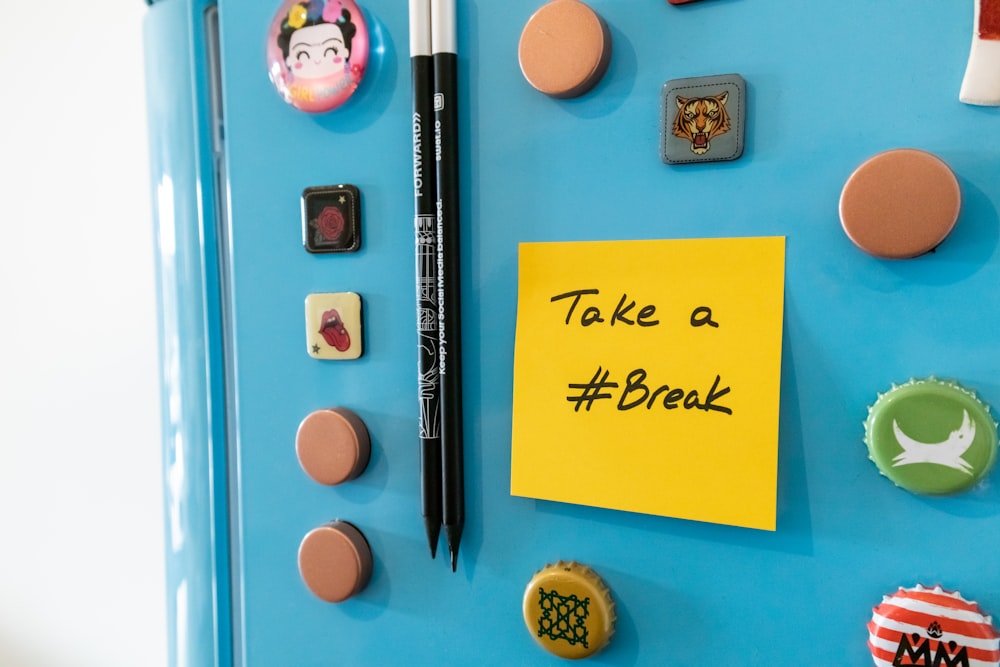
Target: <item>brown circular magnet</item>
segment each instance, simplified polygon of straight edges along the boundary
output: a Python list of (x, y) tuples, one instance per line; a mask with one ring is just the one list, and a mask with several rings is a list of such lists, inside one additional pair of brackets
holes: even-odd
[(931, 251), (946, 238), (956, 224), (961, 206), (961, 192), (957, 179), (947, 164), (933, 154), (918, 149), (897, 149), (878, 154), (861, 164), (848, 179), (842, 191), (839, 207), (842, 226), (849, 239), (861, 249), (876, 257), (894, 259), (912, 258)]
[(344, 601), (362, 591), (370, 579), (373, 561), (371, 551), (367, 541), (359, 530), (351, 524), (338, 520), (309, 532), (301, 542), (298, 555), (298, 566), (303, 580), (310, 591), (322, 600), (335, 603)]
[(522, 72), (529, 83), (540, 92), (559, 98), (576, 97), (586, 92), (599, 81), (607, 69), (611, 55), (611, 34), (605, 21), (587, 5), (579, 0), (553, 0), (536, 11), (527, 22), (520, 37), (518, 56)]
[(302, 469), (314, 480), (325, 485), (336, 485), (355, 478), (363, 472), (369, 462), (371, 449), (369, 433), (363, 421), (349, 409), (339, 407), (314, 411), (301, 422), (296, 435), (296, 453)]

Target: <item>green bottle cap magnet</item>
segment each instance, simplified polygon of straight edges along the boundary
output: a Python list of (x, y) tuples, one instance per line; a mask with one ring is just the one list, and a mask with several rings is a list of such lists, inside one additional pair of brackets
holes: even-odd
[(997, 449), (997, 425), (986, 406), (972, 392), (953, 383), (932, 378), (911, 380), (880, 395), (870, 410), (865, 425), (865, 440), (871, 458), (882, 473), (900, 487), (917, 494), (944, 495), (965, 491), (979, 482), (992, 469)]

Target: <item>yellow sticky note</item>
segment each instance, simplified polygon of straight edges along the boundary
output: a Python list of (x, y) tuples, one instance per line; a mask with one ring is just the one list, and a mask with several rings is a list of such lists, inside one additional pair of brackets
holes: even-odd
[(511, 491), (513, 495), (769, 530), (775, 529), (785, 241), (782, 237), (751, 238), (547, 243), (522, 243), (519, 250), (519, 287), (515, 354)]

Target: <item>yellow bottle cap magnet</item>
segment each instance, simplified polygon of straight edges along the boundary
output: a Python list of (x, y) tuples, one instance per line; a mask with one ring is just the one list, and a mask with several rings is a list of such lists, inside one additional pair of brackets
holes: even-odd
[(932, 250), (946, 238), (957, 222), (961, 204), (961, 191), (956, 177), (944, 162), (930, 153), (914, 149), (896, 149), (879, 154), (867, 160), (849, 177), (842, 191), (839, 208), (843, 229), (852, 242), (867, 253), (880, 258), (901, 259), (916, 257)]
[(571, 561), (560, 561), (545, 567), (533, 576), (526, 588), (523, 601), (523, 615), (528, 631), (543, 649), (559, 657), (570, 659), (580, 659), (595, 654), (607, 645), (614, 632), (615, 608), (609, 589), (595, 572), (587, 566)]
[(352, 524), (338, 520), (309, 532), (300, 545), (298, 557), (299, 570), (303, 580), (311, 592), (322, 600), (334, 603), (345, 601), (363, 590), (371, 576), (373, 560), (370, 548), (362, 533)]
[(528, 21), (521, 34), (518, 50), (519, 63), (526, 80), (540, 92), (559, 98), (569, 98), (581, 95), (593, 87), (606, 72), (611, 56), (611, 36), (607, 25), (601, 17), (588, 6), (578, 0), (553, 0), (535, 12)]
[(319, 410), (310, 414), (301, 422), (296, 435), (296, 454), (302, 468), (316, 482), (326, 485), (336, 485), (356, 478), (365, 470), (370, 458), (370, 437), (364, 422), (353, 411), (339, 407)]

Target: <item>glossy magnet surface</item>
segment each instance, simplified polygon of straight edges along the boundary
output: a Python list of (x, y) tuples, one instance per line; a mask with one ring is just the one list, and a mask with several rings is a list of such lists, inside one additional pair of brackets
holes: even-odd
[(867, 627), (869, 634), (868, 645), (874, 664), (880, 667), (948, 665), (959, 666), (995, 667), (1000, 664), (1000, 635), (993, 626), (991, 617), (983, 613), (977, 603), (966, 599), (958, 592), (945, 591), (940, 585), (930, 589), (919, 584), (912, 588), (899, 588), (896, 593), (884, 596), (881, 604), (875, 607)]
[(661, 94), (661, 158), (664, 163), (675, 165), (700, 162), (729, 161), (739, 159), (744, 152), (746, 130), (747, 86), (742, 76), (734, 73), (676, 79), (665, 82)]
[(969, 489), (986, 476), (994, 465), (997, 449), (997, 426), (987, 406), (980, 401), (974, 393), (952, 382), (928, 378), (892, 387), (871, 406), (865, 425), (865, 439), (870, 457), (881, 472), (898, 486), (917, 494), (940, 495), (957, 493)]
[(267, 65), (270, 79), (284, 100), (298, 109), (313, 113), (322, 113), (339, 107), (354, 93), (364, 76), (369, 58), (369, 33), (362, 10), (353, 0), (285, 0), (277, 10), (268, 33), (266, 49)]
[(351, 292), (309, 294), (305, 301), (306, 339), (308, 354), (314, 358), (330, 360), (347, 360), (359, 358), (363, 353), (362, 328), (362, 303), (360, 295)]
[(303, 192), (301, 200), (303, 232), (303, 245), (308, 252), (317, 254), (351, 252), (358, 251), (361, 243), (361, 218), (360, 191), (356, 186), (348, 184), (306, 188)]

